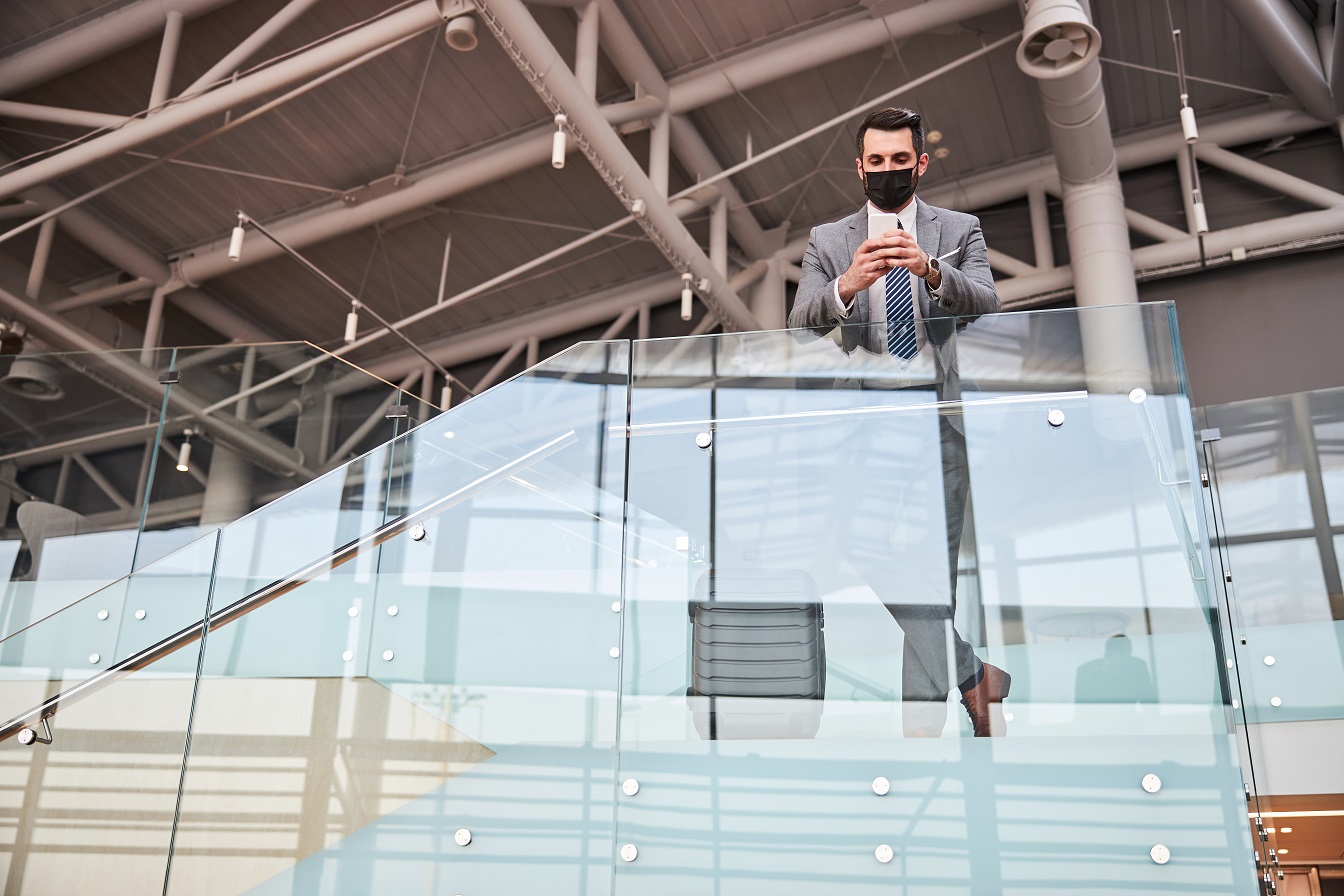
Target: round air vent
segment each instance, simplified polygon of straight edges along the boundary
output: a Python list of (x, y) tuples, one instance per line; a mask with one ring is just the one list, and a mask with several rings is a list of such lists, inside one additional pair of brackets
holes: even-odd
[(0, 386), (12, 393), (32, 400), (51, 401), (60, 399), (64, 394), (60, 381), (59, 371), (47, 362), (33, 358), (15, 357), (8, 374), (0, 380)]
[(1024, 36), (1017, 49), (1017, 64), (1023, 72), (1040, 80), (1064, 77), (1080, 70), (1099, 55), (1101, 43), (1100, 33), (1088, 20), (1087, 16), (1074, 0), (1034, 0), (1029, 4), (1025, 17)]

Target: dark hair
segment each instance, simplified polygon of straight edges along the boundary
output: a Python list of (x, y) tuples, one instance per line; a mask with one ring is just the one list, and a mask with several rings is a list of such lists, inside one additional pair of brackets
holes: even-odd
[(868, 114), (859, 126), (856, 136), (856, 149), (858, 157), (863, 158), (865, 134), (870, 128), (883, 131), (895, 131), (907, 128), (911, 130), (913, 147), (917, 159), (924, 154), (925, 146), (925, 136), (922, 116), (916, 111), (906, 108), (896, 108), (888, 107)]

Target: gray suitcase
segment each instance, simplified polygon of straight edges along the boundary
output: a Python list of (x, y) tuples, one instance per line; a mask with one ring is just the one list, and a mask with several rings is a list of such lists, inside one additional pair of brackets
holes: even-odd
[(814, 581), (800, 570), (720, 570), (705, 572), (696, 583), (695, 599), (688, 606), (692, 624), (691, 685), (688, 691), (697, 730), (705, 739), (777, 738), (813, 738), (818, 731), (825, 692), (826, 672), (823, 611)]

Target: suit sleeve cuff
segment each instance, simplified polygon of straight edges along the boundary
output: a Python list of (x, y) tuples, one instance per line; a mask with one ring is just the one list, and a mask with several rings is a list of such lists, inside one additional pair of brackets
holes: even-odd
[(852, 301), (847, 305), (841, 298), (839, 293), (838, 279), (833, 283), (832, 296), (835, 308), (840, 319), (848, 319), (853, 306)]

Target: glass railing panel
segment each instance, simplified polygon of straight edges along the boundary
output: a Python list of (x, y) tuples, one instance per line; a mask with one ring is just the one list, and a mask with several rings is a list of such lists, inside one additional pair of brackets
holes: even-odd
[[(31, 497), (0, 520), (0, 568), (7, 580), (0, 635), (14, 631), (167, 554), (405, 430), (405, 418), (388, 414), (397, 405), (412, 413), (433, 406), (307, 342), (158, 349), (143, 357), (141, 350), (20, 356), (0, 378), (0, 463), (15, 465), (15, 481)], [(244, 438), (228, 437), (217, 425), (241, 426)], [(259, 445), (292, 462), (279, 467)]]
[(155, 350), (146, 360), (149, 385), (138, 389), (122, 382), (119, 373), (127, 366), (141, 367), (139, 349), (101, 353), (26, 354), (5, 359), (0, 382), (0, 464), (12, 465), (14, 482), (28, 495), (28, 501), (7, 505), (6, 517), (0, 521), (7, 547), (0, 550), (0, 573), (6, 581), (0, 636), (11, 634), (131, 572), (145, 494), (150, 486), (153, 455), (148, 449), (160, 432), (165, 393), (172, 387), (154, 385), (151, 370), (171, 367), (172, 349)]
[[(618, 661), (625, 423), (629, 357), (625, 345), (580, 345), (224, 529), (213, 628), (208, 641), (169, 889), (173, 893), (308, 893), (332, 884), (360, 893), (608, 892)], [(242, 794), (249, 794), (246, 824), (228, 815)], [(278, 596), (266, 603), (254, 598), (274, 584)], [(251, 595), (253, 610), (230, 616)]]
[[(851, 345), (882, 342), (859, 331), (828, 340), (804, 333), (769, 333), (636, 343), (632, 366), (628, 525), (617, 826), (617, 893), (879, 891), (895, 886), (969, 893), (1047, 886), (1088, 891), (1120, 880), (1146, 891), (1180, 893), (1195, 885), (1252, 893), (1250, 844), (1200, 513), (1194, 504), (1192, 423), (1167, 306), (990, 315), (924, 348), (910, 363)], [(963, 685), (986, 711), (975, 721), (959, 701)], [(1140, 784), (1150, 772), (1162, 780), (1153, 793)]]
[(7, 722), (0, 737), (0, 771), (9, 794), (5, 802), (13, 820), (6, 846), (5, 893), (17, 894), (112, 892), (162, 892), (193, 699), (202, 618), (207, 605), (218, 532), (211, 532), (187, 547), (0, 642), (0, 705)]
[(1344, 528), (1337, 511), (1339, 484), (1344, 478), (1344, 452), (1340, 451), (1339, 435), (1344, 429), (1344, 390), (1336, 389), (1203, 408), (1203, 425), (1217, 434), (1206, 446), (1221, 526), (1217, 545), (1226, 558), (1229, 576), (1225, 586), (1232, 606), (1247, 721), (1251, 724), (1344, 719), (1344, 589), (1341, 585), (1340, 551)]

